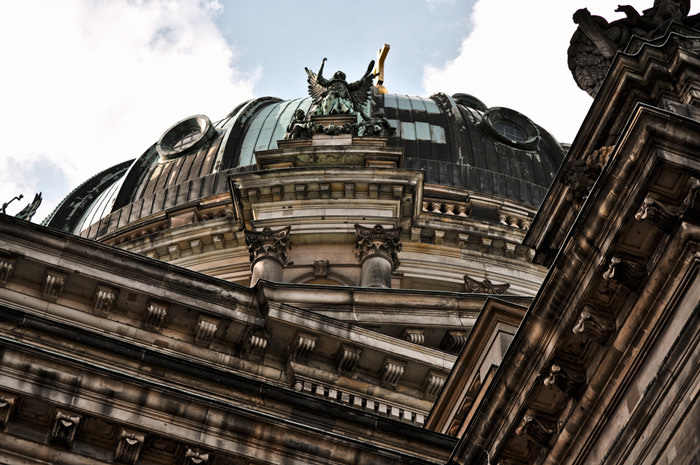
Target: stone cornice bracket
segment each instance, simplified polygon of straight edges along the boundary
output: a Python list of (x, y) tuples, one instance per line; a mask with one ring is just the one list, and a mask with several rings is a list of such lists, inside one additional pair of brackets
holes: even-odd
[(149, 301), (146, 310), (146, 315), (144, 323), (144, 327), (150, 331), (159, 332), (161, 331), (165, 318), (167, 315), (168, 308), (167, 304), (153, 301)]
[(207, 346), (213, 341), (216, 332), (220, 323), (218, 319), (207, 317), (200, 315), (194, 329), (195, 342), (200, 345)]
[(0, 285), (3, 286), (7, 284), (11, 278), (17, 261), (13, 258), (7, 257), (0, 257)]
[(94, 295), (93, 304), (93, 311), (98, 312), (109, 313), (117, 299), (117, 290), (113, 288), (103, 285), (98, 285)]
[(256, 357), (263, 357), (268, 347), (269, 343), (268, 338), (262, 329), (250, 327), (244, 332), (244, 340), (242, 341), (243, 351), (247, 356)]
[(586, 383), (585, 373), (556, 363), (551, 365), (548, 376), (544, 379), (543, 384), (546, 386), (555, 386), (568, 396), (572, 398), (578, 398), (582, 388)]
[(318, 337), (314, 335), (303, 333), (298, 333), (294, 341), (294, 346), (292, 351), (292, 355), (294, 360), (299, 360), (307, 358), (314, 349), (317, 343)]
[(428, 374), (423, 384), (423, 388), (426, 396), (433, 397), (437, 396), (440, 392), (446, 380), (446, 375), (442, 373), (436, 372), (431, 370)]
[(8, 423), (13, 410), (17, 400), (17, 396), (12, 395), (4, 393), (0, 393), (0, 428), (4, 428)]
[(393, 271), (399, 266), (398, 253), (401, 249), (400, 236), (402, 229), (401, 227), (386, 229), (381, 225), (376, 225), (370, 228), (355, 224), (355, 245), (356, 255), (361, 262), (370, 257), (379, 256), (388, 260), (392, 266)]
[(52, 424), (51, 433), (51, 441), (62, 443), (70, 447), (75, 439), (80, 422), (82, 418), (80, 415), (72, 414), (59, 410), (57, 410)]
[(608, 267), (603, 274), (603, 279), (607, 281), (613, 280), (617, 281), (632, 291), (636, 291), (641, 282), (646, 275), (646, 270), (644, 266), (629, 259), (624, 259), (618, 256), (612, 256), (609, 262)]
[(611, 334), (615, 331), (616, 327), (614, 322), (604, 318), (593, 315), (588, 307), (585, 306), (572, 330), (573, 333), (579, 335), (584, 335), (597, 342), (602, 345), (606, 345), (605, 344)]
[(275, 231), (266, 226), (262, 231), (244, 231), (246, 244), (247, 244), (251, 262), (253, 266), (259, 260), (268, 257), (279, 261), (282, 266), (287, 265), (287, 254), (291, 247), (290, 234), (291, 224), (279, 230)]
[(65, 287), (65, 283), (67, 278), (67, 274), (52, 270), (47, 270), (45, 274), (42, 289), (42, 297), (48, 300), (55, 301), (62, 295)]
[(406, 367), (406, 362), (390, 358), (386, 358), (382, 367), (382, 371), (381, 378), (383, 384), (393, 387), (396, 387), (400, 379), (403, 375)]
[(687, 189), (687, 193), (680, 205), (671, 205), (663, 202), (657, 198), (652, 194), (648, 194), (645, 198), (639, 210), (635, 215), (635, 219), (639, 221), (649, 221), (655, 224), (666, 233), (669, 233), (673, 226), (681, 217), (685, 216), (696, 217), (700, 216), (700, 180), (693, 178), (689, 179)]
[(472, 278), (465, 274), (464, 276), (465, 288), (465, 292), (470, 293), (495, 294), (504, 294), (511, 285), (508, 283), (494, 285), (487, 277), (483, 281), (479, 281)]
[(336, 355), (336, 362), (338, 371), (350, 372), (354, 371), (359, 361), (362, 349), (345, 345), (342, 345), (338, 351)]
[(580, 160), (574, 160), (567, 163), (562, 170), (562, 182), (570, 188), (566, 194), (566, 200), (570, 202), (576, 210), (580, 209), (588, 195), (591, 188), (607, 163), (615, 146), (603, 146)]
[(549, 442), (554, 434), (557, 432), (557, 424), (539, 417), (530, 411), (531, 412), (526, 413), (515, 431), (515, 435), (526, 435), (541, 447), (548, 447)]
[(209, 454), (201, 451), (197, 449), (189, 448), (189, 446), (186, 450), (183, 465), (205, 465), (209, 464)]
[(133, 465), (138, 459), (145, 440), (145, 435), (128, 429), (122, 428), (119, 435), (115, 453), (115, 461), (126, 464)]

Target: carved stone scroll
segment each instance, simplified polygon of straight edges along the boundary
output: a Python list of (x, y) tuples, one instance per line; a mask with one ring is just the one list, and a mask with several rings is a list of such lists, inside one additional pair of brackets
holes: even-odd
[(295, 346), (293, 352), (294, 358), (298, 360), (306, 358), (314, 350), (318, 338), (317, 336), (304, 333), (298, 333), (295, 340), (294, 344)]
[(572, 329), (573, 333), (587, 336), (600, 344), (604, 345), (616, 328), (615, 323), (604, 318), (593, 315), (588, 307), (585, 307), (581, 313), (575, 325)]
[(560, 364), (555, 363), (551, 365), (548, 376), (544, 379), (543, 384), (546, 386), (555, 386), (570, 397), (574, 398), (578, 398), (581, 390), (585, 383), (585, 374), (581, 372), (564, 366)]
[(539, 445), (543, 447), (547, 446), (552, 437), (557, 430), (556, 423), (538, 416), (533, 412), (531, 411), (526, 413), (515, 431), (515, 435), (526, 435)]
[(42, 295), (45, 299), (54, 301), (60, 297), (64, 291), (67, 274), (52, 270), (47, 270), (44, 279), (42, 287)]
[(146, 310), (146, 316), (144, 324), (146, 329), (156, 332), (160, 332), (166, 316), (168, 308), (166, 304), (152, 301), (148, 303)]
[(98, 285), (94, 295), (93, 304), (93, 310), (97, 312), (102, 312), (107, 313), (111, 310), (113, 306), (116, 301), (117, 295), (117, 290), (113, 288), (106, 286), (102, 285)]
[(67, 446), (71, 446), (75, 440), (82, 417), (76, 414), (72, 414), (61, 410), (57, 410), (52, 424), (51, 433), (51, 437), (52, 441), (62, 443)]
[(195, 343), (202, 345), (207, 345), (213, 341), (216, 332), (219, 324), (219, 320), (203, 316), (200, 315), (197, 322), (195, 326)]
[(115, 461), (131, 465), (135, 464), (139, 457), (145, 440), (145, 435), (128, 429), (122, 428), (119, 434), (115, 454)]
[(182, 465), (205, 465), (209, 464), (210, 454), (199, 450), (188, 447), (185, 452), (185, 459)]
[(17, 400), (17, 396), (9, 394), (4, 393), (0, 393), (0, 428), (4, 427), (8, 424), (10, 417), (12, 413)]
[(386, 358), (384, 362), (382, 369), (382, 373), (381, 378), (383, 384), (395, 387), (398, 383), (398, 382), (403, 375), (406, 367), (406, 362), (389, 358)]
[(348, 372), (353, 372), (355, 369), (359, 361), (361, 353), (361, 349), (345, 345), (342, 345), (339, 350), (336, 356), (336, 361), (338, 370)]
[(0, 257), (0, 285), (6, 285), (11, 278), (17, 261), (13, 258), (5, 257)]

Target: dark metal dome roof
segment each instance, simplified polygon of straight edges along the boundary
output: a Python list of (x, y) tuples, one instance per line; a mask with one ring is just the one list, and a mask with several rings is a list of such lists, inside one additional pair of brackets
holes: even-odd
[[(451, 97), (441, 93), (429, 98), (375, 93), (372, 97), (373, 111), (383, 108), (385, 116), (398, 131), (389, 140), (389, 145), (404, 147), (404, 168), (424, 170), (426, 183), (455, 187), (500, 197), (535, 208), (539, 206), (564, 156), (562, 148), (550, 134), (523, 115), (507, 108), (487, 108), (480, 100), (466, 94), (456, 94)], [(89, 199), (80, 187), (69, 195), (45, 222), (50, 226), (77, 233), (110, 213), (129, 206), (128, 211), (120, 215), (119, 226), (178, 205), (227, 192), (226, 178), (231, 172), (256, 169), (254, 151), (277, 149), (277, 141), (283, 138), (288, 124), (297, 109), (307, 111), (311, 104), (310, 97), (285, 101), (265, 96), (242, 103), (221, 121), (210, 125), (206, 117), (199, 115), (178, 122), (160, 138), (168, 142), (167, 155), (158, 144), (154, 144), (126, 170), (119, 164), (119, 169), (107, 170), (113, 175), (98, 182), (85, 182), (90, 188)], [(71, 215), (63, 215), (70, 205)]]

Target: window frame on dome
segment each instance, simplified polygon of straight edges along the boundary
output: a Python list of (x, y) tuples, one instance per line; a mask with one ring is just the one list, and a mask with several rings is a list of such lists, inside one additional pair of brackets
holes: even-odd
[[(495, 107), (487, 110), (483, 115), (482, 122), (490, 134), (499, 141), (511, 146), (522, 149), (531, 150), (536, 149), (540, 138), (540, 134), (536, 125), (528, 118), (524, 115), (514, 110), (502, 107)], [(509, 136), (506, 131), (499, 129), (503, 126), (511, 126), (512, 128), (520, 130), (523, 134), (522, 140)]]

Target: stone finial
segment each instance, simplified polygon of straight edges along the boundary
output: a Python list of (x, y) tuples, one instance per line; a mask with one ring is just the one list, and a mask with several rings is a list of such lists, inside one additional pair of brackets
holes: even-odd
[(401, 249), (400, 236), (402, 229), (401, 227), (386, 229), (381, 225), (376, 225), (370, 228), (355, 224), (355, 244), (356, 254), (362, 262), (368, 257), (379, 256), (386, 258), (392, 265), (392, 269), (396, 269), (399, 266), (398, 253)]
[(133, 465), (138, 459), (145, 440), (145, 435), (128, 429), (122, 428), (119, 435), (115, 453), (115, 461), (123, 463)]
[(266, 257), (274, 258), (283, 265), (287, 265), (287, 254), (291, 246), (290, 235), (291, 225), (276, 231), (272, 231), (269, 227), (265, 227), (262, 231), (245, 231), (245, 238), (250, 257), (250, 261), (254, 264), (259, 260)]
[(65, 411), (57, 410), (53, 420), (51, 431), (51, 438), (53, 441), (62, 443), (68, 446), (71, 446), (75, 439), (82, 416), (75, 414), (71, 414)]

